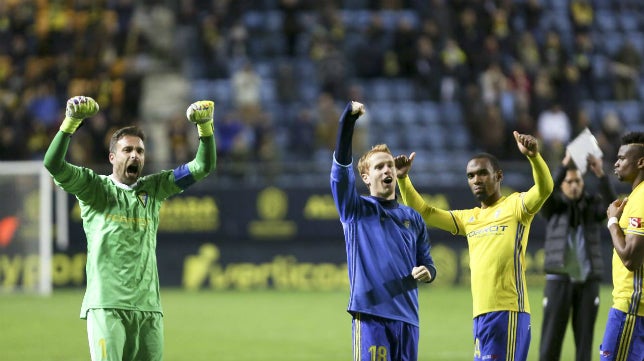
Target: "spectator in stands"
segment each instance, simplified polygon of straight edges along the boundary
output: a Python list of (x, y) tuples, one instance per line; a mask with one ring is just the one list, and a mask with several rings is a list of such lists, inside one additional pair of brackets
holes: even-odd
[(334, 149), (338, 127), (338, 119), (340, 114), (335, 104), (332, 96), (328, 93), (321, 93), (317, 100), (316, 113), (317, 117), (316, 124), (316, 140), (317, 150), (324, 155), (328, 155), (328, 153)]
[(420, 14), (421, 25), (420, 26), (420, 34), (429, 36), (436, 47), (440, 48), (442, 45), (442, 41), (445, 34), (453, 29), (453, 25), (454, 17), (449, 4), (452, 1), (444, 0), (421, 0), (412, 2), (412, 7), (418, 10)]
[[(481, 126), (484, 122), (484, 120), (487, 116), (488, 107), (483, 100), (480, 89), (479, 84), (475, 82), (466, 85), (466, 87), (459, 100), (461, 109), (463, 108), (465, 125), (468, 130), (470, 135), (478, 135), (472, 138), (477, 142)], [(481, 145), (477, 143), (476, 146), (480, 147)]]
[(621, 142), (621, 138), (624, 133), (624, 128), (621, 120), (616, 111), (608, 111), (600, 120), (600, 126), (599, 131), (595, 133), (597, 138), (598, 143), (603, 153), (606, 160), (609, 164), (613, 164), (618, 159), (616, 158)]
[(252, 64), (248, 60), (239, 69), (233, 72), (231, 79), (231, 83), (233, 94), (233, 101), (236, 108), (241, 111), (251, 108), (261, 107), (261, 92), (262, 80), (259, 74), (255, 70)]
[(583, 32), (575, 35), (571, 59), (571, 63), (575, 65), (578, 70), (581, 95), (581, 99), (583, 100), (596, 98), (594, 81), (593, 76), (592, 60), (595, 53), (592, 39), (588, 33)]
[(176, 115), (169, 120), (168, 132), (168, 136), (170, 147), (170, 161), (175, 164), (180, 164), (190, 160), (192, 146), (190, 143), (188, 133), (189, 133), (189, 129), (185, 121), (182, 116)]
[(570, 17), (573, 28), (575, 35), (582, 33), (586, 34), (590, 31), (594, 21), (594, 13), (593, 6), (589, 0), (571, 0), (569, 5), (569, 9)]
[(425, 100), (438, 101), (440, 98), (441, 74), (441, 61), (435, 50), (434, 44), (429, 36), (423, 35), (418, 38), (416, 45), (415, 72), (412, 78), (415, 86), (416, 98), (419, 100)]
[(300, 99), (299, 89), (298, 88), (300, 79), (297, 78), (293, 64), (289, 62), (284, 61), (277, 64), (276, 74), (275, 76), (277, 97), (278, 101), (284, 104), (288, 104)]
[(397, 20), (396, 27), (393, 32), (393, 49), (395, 53), (399, 69), (399, 75), (406, 78), (410, 77), (415, 73), (416, 50), (416, 43), (418, 35), (413, 23), (407, 17), (402, 17)]
[(491, 62), (484, 71), (480, 73), (479, 79), (483, 101), (487, 104), (499, 104), (502, 91), (507, 88), (507, 82), (508, 80), (503, 72), (499, 63), (497, 62)]
[(582, 107), (580, 107), (575, 115), (572, 119), (573, 122), (572, 126), (572, 130), (573, 138), (579, 134), (582, 131), (587, 128), (593, 132), (598, 132), (592, 120), (588, 110)]
[(540, 28), (541, 23), (542, 15), (544, 11), (543, 6), (541, 0), (528, 0), (523, 3), (522, 7), (521, 12), (525, 21), (526, 30), (536, 36), (540, 33), (541, 29)]
[(223, 27), (221, 19), (215, 14), (207, 14), (201, 18), (198, 28), (197, 35), (198, 33), (197, 45), (195, 49), (197, 52), (197, 59), (200, 59), (202, 64), (202, 71), (196, 75), (201, 77), (212, 78), (224, 78), (229, 76), (229, 57), (227, 53), (227, 40), (221, 28)]
[(43, 82), (38, 85), (34, 93), (27, 96), (28, 101), (27, 108), (30, 114), (36, 122), (42, 124), (46, 134), (51, 129), (55, 128), (58, 122), (59, 114), (61, 110), (54, 92), (54, 87), (52, 82)]
[[(529, 110), (531, 103), (532, 82), (523, 65), (519, 62), (515, 61), (510, 66), (510, 73), (507, 78), (508, 86), (514, 95), (514, 99), (517, 112), (521, 110)], [(520, 133), (533, 134), (533, 131), (519, 131)]]
[(282, 18), (282, 24), (281, 29), (286, 42), (286, 54), (290, 57), (295, 57), (297, 54), (297, 50), (298, 40), (302, 30), (298, 19), (298, 15), (302, 6), (302, 1), (298, 0), (280, 0), (278, 6), (283, 15)]
[(536, 119), (555, 101), (556, 93), (553, 85), (552, 80), (547, 71), (541, 69), (535, 74), (533, 92), (531, 98), (531, 106), (530, 111), (532, 116)]
[(519, 133), (524, 134), (536, 134), (536, 128), (534, 118), (530, 114), (527, 109), (518, 108), (516, 118), (516, 122), (514, 125), (514, 129), (516, 129)]
[(567, 114), (562, 109), (559, 103), (553, 102), (550, 107), (542, 112), (537, 120), (537, 125), (538, 137), (543, 144), (544, 156), (548, 164), (555, 164), (559, 162), (558, 160), (563, 158), (565, 147), (571, 139), (572, 135), (571, 122)]
[[(231, 72), (244, 60), (253, 63), (259, 56), (278, 67), (284, 64), (281, 59), (297, 64), (315, 60), (322, 79), (294, 76), (286, 69), (271, 68), (272, 74), (278, 74), (278, 99), (285, 107), (295, 100), (315, 98), (320, 93), (319, 80), (324, 81), (323, 89), (337, 98), (347, 92), (346, 85), (355, 80), (405, 74), (409, 60), (408, 45), (396, 52), (386, 52), (407, 41), (396, 40), (395, 22), (384, 22), (383, 7), (405, 11), (405, 16), (415, 16), (420, 38), (413, 46), (413, 80), (417, 85), (417, 101), (463, 100), (466, 86), (478, 80), (487, 65), (494, 60), (512, 75), (509, 66), (513, 60), (522, 65), (528, 78), (533, 81), (529, 101), (532, 119), (536, 119), (551, 101), (559, 101), (569, 115), (574, 115), (566, 103), (574, 104), (576, 100), (562, 98), (571, 95), (593, 100), (624, 99), (634, 99), (638, 94), (631, 77), (622, 87), (619, 74), (637, 75), (638, 61), (625, 67), (636, 54), (607, 60), (616, 62), (600, 80), (593, 70), (602, 70), (601, 61), (607, 55), (605, 47), (593, 47), (593, 40), (585, 29), (590, 24), (593, 35), (597, 27), (589, 0), (574, 0), (556, 10), (566, 11), (570, 18), (557, 15), (557, 27), (552, 29), (555, 8), (545, 8), (542, 0), (506, 1), (433, 0), (384, 2), (372, 0), (350, 3), (351, 17), (338, 16), (350, 7), (341, 2), (316, 2), (308, 0), (265, 1), (253, 8), (250, 0), (206, 2), (190, 0), (174, 2), (120, 0), (106, 2), (104, 6), (91, 6), (86, 2), (0, 1), (0, 104), (11, 104), (11, 111), (24, 114), (30, 96), (42, 83), (51, 82), (56, 99), (68, 94), (91, 94), (103, 104), (111, 102), (106, 117), (110, 124), (121, 121), (128, 124), (146, 115), (140, 101), (150, 96), (143, 88), (148, 71), (180, 72), (189, 81), (201, 78), (231, 78)], [(275, 34), (284, 40), (284, 47), (262, 44), (246, 27), (246, 11), (258, 12), (263, 26), (267, 24), (263, 11), (282, 12), (281, 32)], [(500, 103), (506, 121), (517, 122), (509, 114), (510, 104), (520, 108), (526, 99), (525, 92), (513, 87), (502, 92)], [(574, 64), (579, 74), (578, 92), (562, 90), (562, 64)], [(183, 57), (167, 56), (175, 22), (178, 26), (173, 50)], [(642, 8), (629, 6), (605, 8), (609, 12), (627, 9), (641, 15)], [(572, 34), (557, 33), (565, 25), (572, 25)], [(29, 117), (21, 126), (31, 129), (35, 117)], [(15, 136), (30, 137), (19, 129), (14, 129)], [(301, 92), (300, 81), (307, 81), (306, 92)], [(261, 45), (249, 50), (250, 40)], [(84, 19), (73, 27), (70, 19)], [(37, 156), (15, 153), (23, 159)], [(160, 31), (149, 25), (159, 21)], [(402, 52), (406, 54), (404, 61), (396, 56)], [(614, 75), (614, 85), (608, 78)], [(310, 26), (302, 28), (300, 22)]]
[(445, 47), (440, 51), (441, 65), (441, 71), (442, 77), (441, 81), (440, 96), (442, 101), (451, 101), (457, 99), (459, 96), (460, 87), (463, 81), (467, 76), (467, 62), (468, 60), (466, 54), (459, 46), (457, 42), (453, 39), (448, 38), (445, 43)]
[(537, 43), (532, 33), (526, 31), (520, 34), (514, 46), (513, 55), (517, 60), (523, 66), (530, 77), (534, 77), (540, 68), (541, 64), (541, 54)]
[(44, 155), (47, 148), (48, 142), (50, 138), (49, 133), (49, 129), (47, 129), (46, 125), (40, 122), (32, 122), (28, 137), (26, 140), (26, 147), (31, 159), (34, 160), (41, 159)]
[(474, 8), (467, 6), (460, 12), (456, 11), (455, 14), (458, 14), (458, 21), (455, 26), (451, 39), (448, 38), (444, 49), (458, 47), (459, 50), (463, 52), (463, 56), (464, 69), (459, 70), (463, 72), (467, 70), (466, 76), (471, 76), (483, 70), (487, 64), (478, 63), (479, 58), (483, 52), (484, 39), (487, 33), (487, 29), (480, 19), (480, 14), (478, 14)]
[[(431, 41), (433, 45), (436, 50), (441, 49), (444, 45), (446, 35), (451, 28), (452, 27), (441, 27), (441, 24), (448, 23), (450, 22), (449, 15), (447, 19), (439, 19), (437, 15), (427, 19), (422, 19), (421, 27), (419, 33), (419, 37), (428, 37)], [(435, 0), (433, 1), (440, 2), (444, 0)]]
[(251, 128), (253, 133), (252, 140), (252, 159), (258, 161), (276, 161), (277, 150), (274, 148), (275, 130), (273, 125), (271, 116), (259, 107), (246, 108), (248, 109), (241, 113), (244, 123)]
[(217, 151), (218, 157), (222, 163), (245, 162), (248, 160), (252, 150), (253, 142), (253, 130), (243, 122), (241, 115), (237, 112), (233, 112), (225, 114), (221, 121), (216, 123)]
[(552, 29), (546, 33), (546, 38), (541, 50), (541, 68), (546, 70), (551, 79), (556, 79), (561, 76), (562, 70), (567, 61), (567, 51), (562, 43), (560, 35)]
[(481, 151), (492, 154), (497, 154), (500, 159), (506, 159), (509, 153), (507, 131), (508, 133), (507, 122), (503, 119), (499, 105), (497, 104), (488, 104), (484, 115), (476, 133), (478, 136), (479, 144)]
[(624, 44), (620, 48), (612, 60), (612, 68), (614, 76), (613, 86), (615, 99), (619, 101), (630, 100), (636, 99), (638, 95), (639, 76), (641, 71), (642, 61), (642, 56), (628, 38), (625, 38)]
[(346, 98), (347, 86), (346, 80), (348, 75), (347, 62), (345, 55), (335, 44), (327, 39), (321, 43), (320, 51), (320, 55), (316, 62), (317, 75), (320, 83), (321, 91), (329, 93), (333, 98)]
[[(107, 111), (96, 114), (91, 121), (74, 134), (78, 136), (87, 136), (90, 146), (85, 148), (86, 151), (91, 149), (89, 156), (91, 161), (87, 164), (104, 164), (104, 155), (109, 153), (109, 135), (118, 127), (113, 125), (111, 127), (108, 123)], [(181, 123), (186, 123), (184, 118)]]
[(296, 160), (311, 160), (313, 157), (316, 150), (316, 126), (314, 117), (311, 110), (304, 107), (299, 109), (292, 123), (287, 125), (288, 133), (288, 148), (286, 154), (287, 156), (291, 156)]
[(574, 116), (578, 113), (580, 104), (583, 98), (583, 92), (582, 85), (580, 81), (580, 77), (579, 70), (574, 63), (568, 62), (570, 63), (565, 64), (562, 70), (560, 78), (556, 79), (555, 83), (557, 96), (557, 101), (561, 106), (564, 113), (570, 116)]
[(229, 30), (228, 39), (229, 56), (233, 59), (244, 59), (248, 57), (249, 51), (249, 32), (244, 23), (240, 19), (237, 21), (235, 21)]
[(20, 132), (20, 127), (14, 126), (11, 113), (7, 109), (0, 105), (0, 160), (10, 160), (21, 159), (23, 158), (24, 146), (20, 146), (21, 140), (26, 138), (19, 136)]
[(319, 25), (323, 28), (327, 39), (331, 41), (334, 45), (339, 46), (344, 42), (347, 30), (347, 25), (344, 21), (341, 13), (339, 7), (332, 2), (321, 2), (318, 20)]
[(509, 22), (509, 17), (508, 10), (502, 6), (500, 6), (491, 10), (491, 25), (490, 34), (487, 36), (496, 40), (497, 45), (500, 54), (508, 54), (511, 50), (511, 42), (513, 38), (512, 33), (511, 25)]
[(361, 34), (354, 48), (350, 49), (350, 57), (355, 74), (359, 78), (373, 78), (382, 76), (384, 71), (384, 58), (386, 49), (390, 46), (383, 22), (382, 17), (377, 13), (373, 13), (370, 18), (368, 24), (365, 28), (360, 30)]
[(477, 72), (484, 71), (493, 63), (499, 64), (504, 71), (505, 69), (507, 58), (507, 52), (501, 47), (501, 43), (497, 37), (493, 35), (487, 35), (484, 40), (482, 51), (483, 52), (476, 57), (477, 65)]

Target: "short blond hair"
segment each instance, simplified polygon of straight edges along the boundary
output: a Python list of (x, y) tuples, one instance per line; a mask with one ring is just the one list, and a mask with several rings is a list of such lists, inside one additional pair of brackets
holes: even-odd
[(367, 172), (370, 166), (368, 160), (372, 154), (383, 152), (393, 156), (392, 152), (390, 150), (386, 144), (376, 144), (368, 151), (361, 156), (358, 162), (358, 168), (359, 174), (363, 174)]

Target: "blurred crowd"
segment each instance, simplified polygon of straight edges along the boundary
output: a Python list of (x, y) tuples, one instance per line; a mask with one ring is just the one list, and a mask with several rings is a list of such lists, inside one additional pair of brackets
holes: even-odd
[[(78, 131), (69, 156), (86, 165), (105, 163), (109, 130), (126, 124), (162, 127), (168, 143), (152, 145), (171, 149), (167, 161), (177, 162), (191, 159), (194, 150), (191, 130), (181, 114), (168, 114), (167, 119), (146, 119), (140, 107), (146, 96), (143, 85), (146, 78), (165, 73), (180, 74), (191, 90), (184, 104), (207, 96), (216, 101), (218, 154), (224, 171), (243, 175), (251, 164), (275, 164), (284, 161), (308, 162), (327, 158), (334, 144), (338, 118), (348, 98), (372, 105), (378, 100), (371, 85), (376, 81), (403, 86), (390, 95), (396, 101), (423, 104), (456, 104), (462, 116), (455, 120), (470, 139), (457, 150), (490, 152), (507, 161), (518, 157), (511, 135), (512, 130), (538, 135), (548, 162), (555, 165), (561, 158), (566, 144), (587, 126), (595, 134), (609, 162), (614, 160), (619, 137), (627, 127), (640, 124), (640, 102), (643, 98), (639, 88), (644, 50), (644, 3), (634, 0), (220, 0), (138, 0), (0, 0), (0, 160), (40, 159), (64, 116), (65, 101), (73, 95), (90, 95), (99, 101), (102, 111)], [(397, 128), (369, 126), (378, 114), (369, 114), (358, 129), (356, 152), (380, 140)]]

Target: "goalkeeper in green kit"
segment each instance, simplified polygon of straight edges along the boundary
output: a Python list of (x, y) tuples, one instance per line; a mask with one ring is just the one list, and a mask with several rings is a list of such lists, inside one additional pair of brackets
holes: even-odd
[(87, 244), (87, 261), (86, 266), (87, 286), (81, 309), (80, 317), (86, 320), (91, 359), (113, 361), (139, 360), (154, 361), (163, 359), (163, 320), (155, 249), (160, 207), (165, 199), (182, 191), (214, 170), (216, 162), (216, 150), (213, 128), (214, 103), (210, 101), (198, 101), (189, 106), (186, 113), (189, 121), (196, 124), (199, 135), (199, 144), (195, 159), (174, 169), (142, 176), (145, 158), (144, 133), (136, 126), (121, 128), (112, 134), (108, 156), (113, 169), (111, 175), (99, 175), (90, 169), (68, 163), (65, 158), (72, 136), (83, 120), (97, 113), (99, 106), (93, 98), (77, 95), (67, 101), (66, 116), (45, 155), (44, 164), (58, 186), (77, 197), (79, 202)]

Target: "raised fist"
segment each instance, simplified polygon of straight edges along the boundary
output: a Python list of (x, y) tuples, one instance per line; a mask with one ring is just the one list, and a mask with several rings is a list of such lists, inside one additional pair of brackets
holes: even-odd
[(361, 103), (360, 102), (352, 101), (351, 104), (351, 114), (354, 115), (360, 115), (364, 114), (365, 110), (365, 106)]
[(76, 96), (71, 98), (67, 101), (66, 108), (66, 116), (70, 118), (79, 119), (81, 120), (94, 115), (99, 111), (99, 105), (93, 98), (85, 96)]
[(186, 110), (186, 115), (189, 121), (195, 124), (203, 124), (213, 120), (214, 106), (215, 108), (214, 102), (209, 100), (203, 100), (192, 103)]

